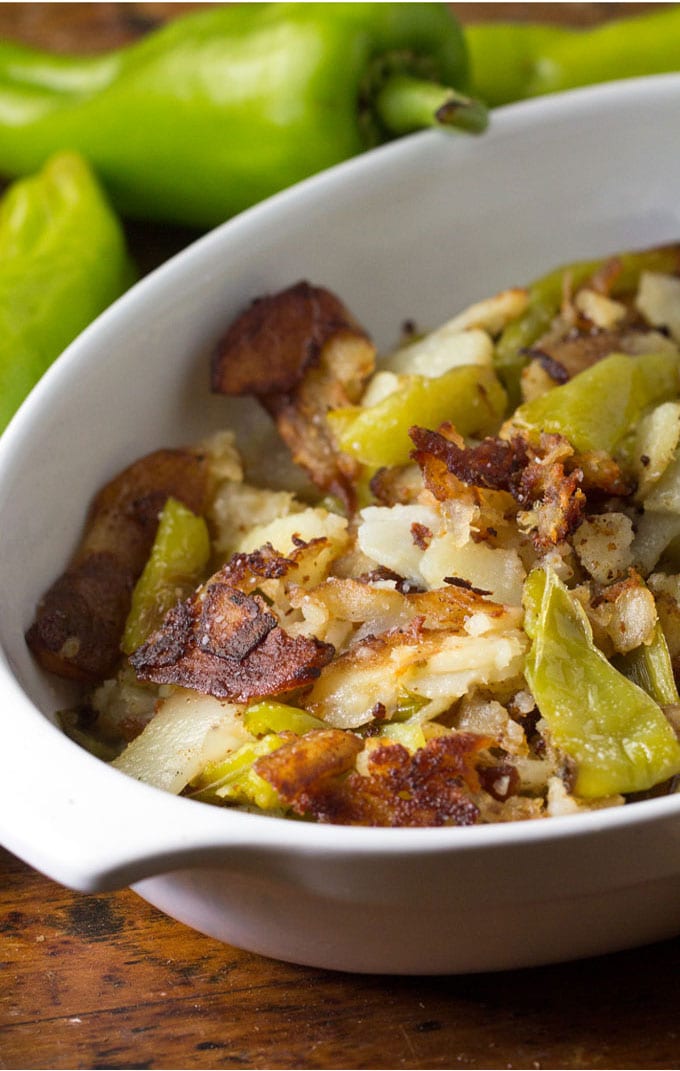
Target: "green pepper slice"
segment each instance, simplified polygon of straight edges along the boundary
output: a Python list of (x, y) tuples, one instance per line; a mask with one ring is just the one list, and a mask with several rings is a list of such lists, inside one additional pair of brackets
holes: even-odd
[(192, 798), (211, 803), (227, 803), (244, 806), (254, 806), (263, 811), (275, 811), (281, 807), (278, 793), (267, 781), (256, 773), (253, 767), (258, 758), (271, 753), (284, 743), (284, 739), (274, 733), (269, 733), (260, 740), (243, 745), (224, 759), (207, 766), (192, 784)]
[[(529, 300), (525, 312), (516, 320), (507, 325), (497, 343), (495, 354), (496, 370), (509, 393), (512, 406), (517, 405), (520, 399), (520, 374), (529, 359), (525, 351), (545, 333), (558, 313), (564, 296), (565, 280), (573, 291), (584, 285), (606, 263), (605, 259), (582, 261), (562, 266), (532, 282), (528, 289)], [(680, 257), (679, 246), (673, 244), (644, 250), (621, 253), (616, 256), (621, 269), (611, 288), (611, 297), (620, 297), (635, 288), (643, 271), (666, 273), (678, 272)]]
[(259, 737), (269, 733), (276, 733), (288, 731), (301, 735), (314, 729), (326, 728), (326, 724), (304, 710), (270, 700), (264, 700), (248, 707), (244, 713), (244, 725), (252, 734)]
[(374, 405), (366, 407), (349, 407), (329, 412), (328, 419), (340, 449), (372, 469), (406, 463), (413, 447), (408, 430), (414, 425), (435, 428), (449, 420), (461, 435), (482, 437), (497, 430), (505, 410), (506, 394), (491, 367), (476, 365), (466, 365), (452, 368), (441, 376), (431, 378), (418, 375), (403, 375), (399, 389)]
[(133, 591), (131, 608), (127, 619), (121, 646), (124, 653), (130, 654), (144, 643), (152, 632), (159, 626), (168, 610), (178, 601), (184, 598), (197, 586), (210, 557), (210, 540), (206, 522), (177, 500), (171, 497), (166, 502), (161, 514), (155, 539), (148, 561)]
[(680, 698), (674, 677), (669, 649), (661, 624), (657, 622), (651, 643), (641, 645), (620, 658), (616, 663), (621, 672), (646, 692), (661, 706), (680, 703)]
[(676, 397), (680, 387), (680, 357), (670, 352), (632, 356), (615, 353), (586, 369), (561, 386), (557, 386), (539, 397), (518, 407), (512, 418), (513, 425), (537, 434), (542, 431), (563, 435), (580, 452), (599, 450), (613, 453), (650, 407)]
[(680, 772), (680, 746), (670, 725), (658, 704), (643, 690), (617, 670), (596, 647), (585, 611), (552, 570), (537, 569), (531, 572), (525, 584), (526, 631), (533, 641), (525, 663), (527, 681), (556, 746), (576, 763), (575, 793), (585, 799), (645, 791)]

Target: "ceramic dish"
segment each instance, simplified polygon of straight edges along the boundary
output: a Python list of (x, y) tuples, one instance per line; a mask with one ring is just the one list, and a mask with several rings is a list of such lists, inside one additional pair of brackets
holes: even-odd
[(132, 885), (150, 903), (200, 931), (252, 951), (310, 965), (356, 971), (411, 973), (467, 972), (524, 966), (601, 953), (666, 937), (680, 932), (680, 794), (571, 817), (485, 827), (402, 830), (320, 826), (219, 809), (162, 793), (124, 776), (78, 748), (55, 727), (53, 713), (66, 699), (58, 684), (37, 671), (23, 640), (38, 598), (66, 561), (81, 528), (84, 507), (97, 487), (131, 460), (156, 447), (193, 441), (219, 426), (236, 425), (253, 453), (267, 448), (255, 408), (208, 395), (206, 352), (231, 317), (255, 296), (305, 278), (336, 291), (383, 347), (393, 343), (405, 317), (434, 327), (468, 303), (508, 285), (521, 284), (560, 262), (668, 241), (680, 237), (680, 154), (677, 149), (680, 77), (670, 76), (611, 85), (509, 108), (495, 114), (490, 132), (480, 139), (421, 134), (368, 154), (281, 195), (214, 231), (133, 289), (75, 342), (40, 383), (0, 441), (0, 570), (2, 593), (0, 612), (0, 836), (9, 849), (53, 879), (86, 892)]

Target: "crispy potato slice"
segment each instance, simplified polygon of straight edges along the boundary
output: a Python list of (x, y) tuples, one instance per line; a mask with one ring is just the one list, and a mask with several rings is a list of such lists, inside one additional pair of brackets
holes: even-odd
[(120, 657), (120, 642), (129, 609), (133, 587), (144, 567), (154, 540), (160, 512), (169, 496), (176, 497), (195, 513), (203, 513), (209, 485), (206, 461), (202, 456), (186, 450), (159, 450), (136, 461), (103, 487), (93, 501), (81, 542), (69, 566), (44, 595), (26, 637), (29, 646), (44, 669), (63, 677), (88, 682), (98, 682), (113, 671)]
[(130, 661), (140, 679), (162, 684), (176, 684), (221, 699), (243, 702), (286, 693), (308, 684), (317, 678), (321, 668), (331, 660), (335, 652), (333, 647), (312, 637), (290, 636), (280, 626), (260, 595), (246, 595), (229, 581), (229, 566), (224, 566), (201, 590), (169, 612), (163, 624), (146, 643), (130, 656)]
[(280, 434), (295, 459), (320, 489), (338, 495), (346, 504), (354, 501), (353, 483), (357, 476), (357, 464), (337, 450), (325, 416), (329, 410), (357, 403), (375, 364), (375, 349), (369, 337), (338, 298), (329, 291), (303, 281), (283, 291), (257, 299), (232, 324), (218, 345), (212, 359), (211, 385), (214, 392), (232, 395), (254, 394), (276, 423)]
[(255, 767), (257, 773), (275, 787), (281, 799), (297, 814), (327, 823), (394, 827), (415, 826), (469, 825), (477, 823), (479, 810), (472, 797), (479, 789), (477, 766), (480, 751), (492, 741), (478, 734), (453, 732), (434, 738), (412, 756), (398, 743), (377, 743), (368, 756), (366, 777), (352, 768), (363, 743), (352, 734), (330, 729), (312, 731), (257, 760)]

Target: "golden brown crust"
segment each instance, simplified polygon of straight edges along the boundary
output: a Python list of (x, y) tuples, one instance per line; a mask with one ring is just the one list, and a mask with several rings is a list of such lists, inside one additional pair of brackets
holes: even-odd
[[(427, 486), (433, 489), (428, 482), (428, 476), (433, 480), (435, 472), (431, 471), (431, 457), (445, 464), (446, 470), (464, 483), (492, 490), (504, 490), (516, 495), (529, 456), (526, 441), (518, 435), (509, 441), (488, 437), (476, 446), (467, 447), (451, 440), (440, 432), (418, 427), (411, 427), (410, 436), (416, 448), (412, 456), (423, 470)], [(439, 481), (435, 479), (435, 486), (439, 486)]]
[(204, 511), (208, 488), (207, 467), (203, 457), (185, 450), (159, 450), (135, 462), (102, 488), (93, 501), (82, 540), (68, 568), (43, 596), (26, 638), (31, 650), (45, 669), (64, 677), (84, 681), (98, 681), (112, 672), (120, 656), (120, 642), (128, 612), (133, 588), (146, 563), (156, 532), (159, 514), (169, 496), (175, 497), (197, 513)]
[(291, 393), (300, 385), (309, 369), (319, 363), (322, 350), (327, 341), (340, 333), (366, 335), (344, 305), (331, 291), (302, 281), (286, 289), (254, 300), (246, 310), (234, 320), (216, 347), (211, 364), (211, 387), (215, 392), (230, 395), (252, 394), (258, 397)]
[(339, 299), (329, 291), (302, 281), (287, 289), (255, 300), (232, 324), (216, 348), (211, 364), (211, 386), (215, 392), (233, 395), (253, 394), (274, 420), (280, 434), (296, 461), (320, 489), (337, 495), (348, 504), (354, 501), (353, 487), (358, 471), (355, 461), (337, 451), (326, 417), (327, 411), (353, 404), (360, 398), (365, 383), (374, 368), (375, 350), (367, 334)]
[(532, 540), (539, 550), (547, 549), (563, 541), (574, 532), (584, 518), (586, 507), (586, 497), (581, 487), (583, 480), (582, 470), (574, 468), (567, 472), (568, 463), (573, 456), (573, 450), (567, 440), (560, 436), (542, 434), (539, 448), (523, 470), (515, 496), (520, 505), (533, 510), (533, 521)]
[(221, 573), (225, 581), (244, 592), (249, 593), (264, 580), (279, 579), (286, 577), (288, 573), (299, 568), (298, 563), (290, 557), (285, 557), (278, 552), (268, 543), (250, 553), (236, 552), (223, 567)]
[(311, 731), (300, 737), (295, 737), (267, 756), (265, 762), (255, 764), (256, 771), (274, 786), (285, 803), (294, 804), (299, 813), (304, 813), (315, 796), (328, 779), (339, 777), (353, 768), (356, 757), (362, 749), (364, 743), (353, 733), (330, 728)]
[[(518, 434), (509, 439), (489, 438), (474, 446), (462, 445), (441, 433), (414, 426), (409, 432), (416, 448), (412, 456), (421, 467), (426, 487), (442, 501), (457, 495), (455, 480), (482, 489), (509, 492), (522, 509), (533, 511), (528, 526), (537, 549), (544, 550), (561, 542), (574, 532), (584, 518), (587, 497), (582, 489), (584, 475), (574, 451), (566, 439), (558, 435), (542, 434), (537, 444)], [(591, 478), (602, 477), (607, 491), (621, 486), (620, 472), (613, 462), (609, 466), (592, 464), (590, 471)]]
[(297, 814), (326, 823), (391, 827), (410, 826), (472, 825), (477, 821), (480, 813), (471, 795), (480, 788), (476, 765), (480, 750), (490, 744), (487, 738), (471, 733), (455, 733), (434, 738), (412, 755), (400, 744), (387, 741), (372, 748), (367, 760), (368, 774), (364, 776), (352, 768), (356, 756), (361, 749), (361, 742), (349, 733), (333, 730), (319, 730), (287, 743), (272, 753), (257, 760), (254, 770), (276, 789), (283, 802)]
[(317, 678), (321, 669), (334, 655), (334, 648), (313, 638), (289, 636), (279, 625), (260, 596), (245, 594), (229, 581), (228, 567), (225, 567), (199, 592), (170, 611), (161, 627), (129, 659), (139, 678), (161, 684), (175, 684), (233, 702), (247, 702), (253, 699), (282, 694), (309, 684)]

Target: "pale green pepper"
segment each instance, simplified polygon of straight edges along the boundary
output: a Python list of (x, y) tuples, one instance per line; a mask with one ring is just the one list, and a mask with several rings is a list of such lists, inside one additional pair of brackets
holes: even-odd
[(166, 502), (161, 514), (155, 539), (146, 565), (135, 586), (121, 646), (124, 653), (130, 654), (144, 643), (152, 632), (159, 627), (167, 611), (178, 601), (186, 597), (199, 583), (210, 558), (210, 539), (206, 522), (176, 499), (169, 497)]
[(564, 435), (580, 453), (599, 449), (612, 454), (650, 407), (677, 397), (680, 387), (680, 357), (671, 351), (634, 357), (622, 354), (613, 354), (586, 369), (567, 382), (520, 406), (512, 416), (512, 425), (537, 434), (542, 431)]
[[(580, 27), (525, 22), (495, 21), (466, 26), (466, 36), (474, 77), (474, 90), (490, 107), (602, 82), (677, 71), (680, 40), (680, 9), (675, 4), (647, 5), (651, 10), (641, 13), (634, 10), (636, 5), (624, 5), (614, 12), (617, 17), (597, 25)], [(629, 8), (633, 8), (632, 16), (620, 17)]]
[(680, 745), (660, 706), (643, 690), (617, 670), (594, 644), (591, 628), (583, 608), (552, 570), (536, 569), (530, 573), (525, 584), (526, 631), (533, 641), (526, 660), (526, 678), (555, 746), (574, 761), (576, 768), (575, 793), (581, 797), (594, 798), (644, 791), (680, 773)]
[(425, 747), (427, 742), (422, 723), (417, 718), (404, 721), (390, 722), (384, 725), (380, 732), (379, 737), (384, 738), (392, 742), (400, 744), (412, 753)]
[(456, 18), (444, 3), (243, 3), (209, 5), (206, 9), (187, 13), (126, 47), (86, 56), (47, 52), (8, 41), (0, 42), (0, 173), (18, 175), (37, 168), (49, 153), (66, 146), (75, 148), (90, 160), (121, 211), (134, 217), (211, 227), (287, 186), (405, 132), (432, 126), (483, 130), (488, 119), (484, 106), (463, 96), (468, 73), (465, 40)]
[(657, 622), (651, 642), (639, 646), (617, 660), (617, 666), (625, 675), (646, 692), (661, 706), (676, 704), (680, 703), (680, 698), (674, 677), (669, 649), (661, 624)]
[(50, 159), (40, 173), (11, 185), (0, 204), (0, 431), (4, 428), (21, 402), (58, 355), (90, 322), (119, 296), (135, 278), (126, 250), (123, 230), (85, 161), (73, 153), (62, 153)]
[(245, 728), (259, 739), (244, 745), (224, 759), (210, 765), (193, 782), (193, 796), (205, 802), (228, 803), (236, 805), (255, 806), (264, 811), (277, 811), (282, 807), (276, 790), (254, 770), (254, 765), (257, 759), (279, 748), (286, 740), (280, 733), (289, 732), (301, 735), (312, 730), (326, 727), (323, 722), (301, 709), (271, 700), (263, 700), (248, 707), (244, 712), (243, 719)]
[[(514, 407), (520, 400), (520, 373), (529, 360), (526, 352), (549, 328), (559, 311), (567, 289), (573, 292), (585, 284), (607, 261), (601, 259), (577, 262), (563, 266), (536, 280), (528, 286), (528, 306), (521, 316), (507, 325), (497, 343), (495, 353), (496, 368)], [(680, 248), (676, 244), (646, 250), (619, 254), (616, 258), (621, 269), (612, 284), (610, 296), (616, 298), (634, 290), (643, 271), (670, 273), (677, 272), (680, 262)]]
[(450, 421), (461, 435), (482, 437), (496, 432), (505, 410), (507, 398), (504, 390), (491, 367), (476, 365), (466, 365), (452, 368), (441, 376), (431, 378), (418, 375), (403, 375), (398, 389), (373, 406), (342, 408), (329, 412), (328, 419), (339, 448), (371, 469), (407, 463), (413, 445), (409, 437), (409, 429), (414, 425), (435, 429), (445, 421)]
[(277, 791), (266, 781), (256, 773), (253, 767), (258, 758), (268, 754), (283, 745), (285, 739), (274, 733), (269, 733), (257, 741), (243, 745), (224, 759), (207, 766), (192, 783), (191, 797), (206, 802), (253, 806), (265, 811), (276, 811), (281, 806)]
[(244, 713), (244, 724), (247, 730), (257, 737), (262, 736), (268, 733), (276, 733), (288, 731), (301, 735), (314, 729), (326, 728), (326, 724), (304, 710), (271, 700), (264, 700), (248, 707)]

